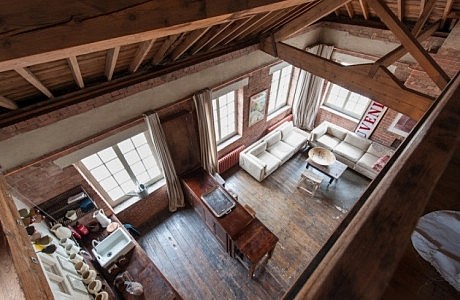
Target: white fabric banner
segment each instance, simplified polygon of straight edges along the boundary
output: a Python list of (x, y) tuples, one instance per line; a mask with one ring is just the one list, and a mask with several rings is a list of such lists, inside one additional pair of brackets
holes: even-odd
[(355, 133), (365, 138), (369, 138), (377, 126), (380, 120), (386, 112), (387, 107), (375, 101), (372, 101), (363, 117), (358, 125), (355, 130)]

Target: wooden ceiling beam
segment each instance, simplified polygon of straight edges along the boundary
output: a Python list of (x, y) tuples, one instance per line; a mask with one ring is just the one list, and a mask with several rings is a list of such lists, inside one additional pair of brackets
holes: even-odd
[[(428, 0), (428, 1), (424, 6), (423, 10), (420, 15), (414, 27), (411, 32), (416, 37), (420, 34), (421, 30), (425, 24), (432, 12), (434, 8), (435, 4), (437, 0)], [(438, 22), (438, 26), (439, 28), (439, 24)]]
[(223, 44), (225, 45), (229, 43), (234, 40), (236, 40), (242, 36), (244, 34), (253, 28), (258, 24), (259, 24), (264, 20), (274, 14), (274, 12), (269, 12), (260, 17), (252, 18), (246, 25), (235, 32), (229, 39), (225, 40)]
[(129, 71), (132, 73), (136, 72), (142, 63), (154, 43), (155, 43), (156, 39), (152, 39), (152, 40), (142, 42), (139, 46), (134, 57), (134, 58), (129, 67)]
[(17, 104), (13, 101), (3, 96), (0, 96), (0, 106), (9, 109), (14, 110), (18, 109), (18, 108)]
[(16, 68), (15, 71), (31, 84), (36, 88), (39, 90), (49, 98), (53, 98), (54, 97), (52, 93), (50, 91), (33, 73), (27, 68)]
[(453, 0), (447, 0), (444, 9), (441, 23), (441, 27), (443, 27), (452, 8), (453, 4)]
[(152, 64), (159, 64), (164, 58), (168, 50), (171, 46), (177, 39), (180, 35), (181, 34), (177, 34), (169, 36), (166, 40), (165, 40), (161, 46), (157, 51), (154, 56), (152, 60)]
[(354, 16), (354, 12), (353, 8), (351, 4), (351, 2), (349, 2), (345, 4), (345, 7), (347, 11), (349, 17), (351, 20)]
[(291, 64), (315, 75), (337, 84), (345, 88), (379, 102), (404, 114), (415, 120), (419, 120), (431, 105), (434, 102), (432, 98), (404, 87), (387, 69), (380, 67), (377, 73), (377, 81), (367, 75), (372, 65), (362, 66), (344, 66), (280, 42), (274, 43), (272, 38), (267, 38), (261, 45), (263, 51), (271, 55), (279, 58)]
[(233, 26), (224, 32), (221, 33), (219, 37), (215, 38), (212, 44), (208, 46), (206, 50), (210, 50), (221, 43), (225, 40), (231, 36), (241, 28), (243, 28), (251, 19), (255, 17), (256, 16), (253, 16), (246, 19), (240, 20), (239, 19), (239, 23), (233, 24)]
[[(158, 0), (154, 1), (147, 1), (100, 15), (86, 18), (80, 17), (77, 22), (73, 11), (68, 11), (68, 18), (67, 22), (58, 22), (52, 26), (44, 26), (40, 24), (31, 24), (30, 27), (35, 29), (14, 33), (2, 38), (0, 45), (0, 71), (10, 70), (20, 67), (26, 67), (31, 65), (64, 59), (70, 56), (77, 56), (98, 51), (102, 51), (119, 46), (147, 41), (174, 34), (190, 31), (247, 17), (255, 14), (268, 12), (303, 4), (309, 0), (272, 0), (244, 1), (224, 0), (217, 1), (201, 0), (192, 1), (172, 0)], [(10, 13), (6, 5), (2, 10), (2, 14), (12, 19), (20, 12), (14, 11)], [(33, 5), (34, 0), (24, 0), (29, 2)], [(53, 18), (50, 14), (47, 18)]]
[(178, 59), (191, 47), (211, 28), (207, 27), (205, 28), (198, 29), (188, 34), (184, 41), (176, 48), (172, 54), (172, 60), (174, 61)]
[(116, 65), (117, 62), (120, 49), (120, 46), (118, 46), (108, 50), (106, 56), (105, 71), (105, 75), (108, 81), (112, 80), (113, 75)]
[(401, 21), (402, 23), (404, 16), (404, 0), (397, 0), (397, 5), (398, 17), (399, 21)]
[(310, 9), (292, 21), (286, 24), (279, 30), (274, 34), (276, 41), (282, 41), (288, 38), (297, 32), (309, 26), (323, 17), (333, 12), (340, 7), (351, 1), (352, 0), (322, 0)]
[[(408, 53), (407, 49), (402, 46), (399, 46), (389, 53), (382, 57), (374, 63), (375, 67), (375, 70), (377, 70), (378, 66), (387, 67), (394, 63), (406, 54)], [(422, 33), (418, 35), (417, 39), (420, 43), (428, 38), (438, 29), (440, 22), (437, 22), (431, 26), (427, 30)], [(369, 76), (374, 76), (375, 72), (371, 72)]]
[(367, 5), (365, 1), (366, 0), (359, 0), (359, 2), (361, 9), (363, 13), (363, 18), (364, 16), (365, 20), (368, 20), (369, 18), (369, 10)]
[(207, 38), (204, 38), (196, 44), (191, 48), (190, 52), (192, 55), (195, 54), (202, 49), (212, 41), (220, 34), (226, 30), (232, 23), (233, 25), (233, 21), (227, 23), (218, 25), (214, 27), (212, 32), (210, 30), (208, 34), (212, 33), (212, 35)]
[(77, 58), (75, 56), (71, 56), (67, 58), (67, 61), (73, 77), (75, 81), (80, 88), (84, 88), (84, 83), (80, 68), (78, 62)]
[(400, 41), (401, 43), (420, 65), (441, 90), (445, 87), (450, 79), (448, 75), (444, 72), (431, 56), (427, 53), (416, 39), (400, 21), (396, 17), (393, 13), (383, 1), (384, 0), (366, 0), (369, 6), (374, 9), (379, 17)]

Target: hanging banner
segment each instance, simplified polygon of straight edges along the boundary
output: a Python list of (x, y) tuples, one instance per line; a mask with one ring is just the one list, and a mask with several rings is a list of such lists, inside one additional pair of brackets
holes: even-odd
[(355, 133), (365, 138), (369, 138), (377, 126), (380, 120), (386, 112), (387, 108), (383, 105), (373, 100), (371, 104), (368, 108), (366, 112), (358, 125), (355, 130)]

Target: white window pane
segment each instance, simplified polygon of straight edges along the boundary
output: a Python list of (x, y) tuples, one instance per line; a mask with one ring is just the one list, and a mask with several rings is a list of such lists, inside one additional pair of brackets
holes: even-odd
[(121, 188), (125, 194), (126, 194), (135, 190), (136, 189), (134, 183), (131, 181), (127, 181), (129, 182), (126, 182), (122, 184), (121, 183)]
[(123, 141), (117, 144), (119, 148), (122, 153), (125, 153), (134, 149), (134, 146), (131, 140), (129, 139), (124, 141)]
[(115, 201), (116, 200), (123, 196), (125, 194), (120, 187), (117, 187), (109, 191), (107, 191), (108, 195), (112, 198), (111, 199)]
[(138, 154), (135, 150), (129, 152), (124, 154), (124, 156), (129, 165), (131, 165), (141, 160)]
[(117, 156), (112, 148), (108, 148), (103, 150), (97, 153), (101, 159), (105, 162), (109, 161)]
[(113, 176), (115, 179), (119, 184), (123, 183), (127, 181), (131, 181), (131, 179), (129, 175), (126, 170), (123, 170), (119, 172), (114, 174)]
[(145, 145), (140, 146), (137, 150), (141, 158), (144, 158), (152, 155), (152, 153), (149, 145), (147, 144), (143, 144)]
[(113, 174), (123, 169), (125, 169), (124, 168), (121, 162), (118, 158), (116, 158), (106, 163), (106, 165), (109, 171)]
[(110, 176), (110, 173), (107, 168), (103, 165), (100, 166), (95, 168), (90, 171), (94, 178), (98, 181), (99, 181)]
[(117, 182), (115, 181), (113, 177), (109, 177), (103, 180), (99, 181), (100, 185), (107, 191), (111, 190), (118, 186)]
[(156, 162), (153, 156), (149, 156), (151, 157), (148, 157), (144, 159), (143, 160), (144, 163), (147, 169), (150, 169), (156, 167)]
[(148, 173), (149, 172), (144, 172), (144, 173), (137, 175), (136, 174), (136, 178), (139, 182), (140, 183), (144, 184), (151, 179)]
[(138, 147), (146, 143), (147, 143), (147, 141), (145, 137), (144, 133), (141, 133), (131, 138), (135, 146)]
[(148, 173), (151, 178), (156, 178), (156, 177), (161, 175), (161, 173), (159, 169), (157, 168), (153, 168), (155, 169), (150, 169), (149, 168)]
[(92, 169), (102, 164), (102, 162), (99, 157), (95, 154), (92, 155), (88, 157), (83, 159), (82, 162), (88, 170)]
[(142, 162), (140, 162), (140, 161), (130, 166), (132, 171), (133, 171), (133, 172), (137, 177), (137, 175), (142, 173), (145, 172), (145, 168)]

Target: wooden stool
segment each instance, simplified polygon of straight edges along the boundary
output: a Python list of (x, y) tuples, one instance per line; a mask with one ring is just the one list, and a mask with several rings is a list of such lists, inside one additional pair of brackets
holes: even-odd
[(301, 173), (301, 178), (297, 186), (297, 188), (298, 188), (306, 192), (314, 197), (316, 192), (320, 185), (323, 179), (320, 175), (316, 174), (311, 171), (307, 169), (306, 169)]

